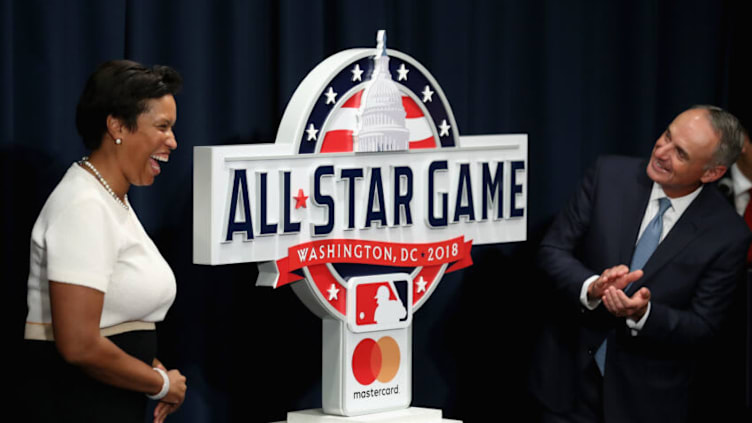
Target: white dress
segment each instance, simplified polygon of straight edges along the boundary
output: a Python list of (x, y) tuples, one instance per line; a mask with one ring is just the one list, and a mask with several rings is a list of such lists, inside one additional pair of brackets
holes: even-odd
[(175, 278), (169, 266), (144, 230), (132, 208), (125, 210), (104, 188), (92, 174), (74, 163), (68, 170), (45, 204), (32, 230), (27, 302), (29, 307), (26, 324), (49, 325), (51, 321), (49, 295), (49, 280), (89, 287), (105, 293), (100, 329), (131, 321), (157, 322), (163, 320), (175, 297), (176, 291)]

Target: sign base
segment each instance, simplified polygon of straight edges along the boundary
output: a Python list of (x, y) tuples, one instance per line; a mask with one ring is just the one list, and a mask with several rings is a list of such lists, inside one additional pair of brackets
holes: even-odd
[(413, 407), (405, 409), (352, 417), (328, 415), (323, 413), (322, 409), (314, 409), (292, 412), (288, 412), (286, 421), (281, 423), (382, 423), (462, 423), (461, 420), (442, 419), (442, 410)]

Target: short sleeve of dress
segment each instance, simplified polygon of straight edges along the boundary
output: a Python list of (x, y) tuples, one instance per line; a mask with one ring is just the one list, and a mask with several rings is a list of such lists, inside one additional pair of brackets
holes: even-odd
[(106, 293), (117, 257), (118, 245), (115, 235), (117, 231), (117, 222), (111, 212), (103, 203), (90, 199), (78, 201), (68, 207), (57, 216), (51, 216), (50, 223), (44, 235), (47, 253), (47, 274), (48, 280), (86, 286)]

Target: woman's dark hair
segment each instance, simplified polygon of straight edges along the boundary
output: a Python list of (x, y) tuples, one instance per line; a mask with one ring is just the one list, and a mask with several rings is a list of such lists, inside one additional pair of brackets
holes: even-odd
[(107, 129), (106, 120), (108, 115), (121, 119), (130, 131), (137, 129), (137, 120), (139, 115), (147, 110), (147, 100), (160, 98), (167, 94), (176, 95), (182, 87), (182, 79), (179, 73), (170, 67), (157, 65), (149, 68), (130, 60), (113, 60), (101, 64), (89, 78), (78, 102), (76, 113), (76, 126), (85, 146), (91, 150), (96, 150), (101, 144), (102, 138)]

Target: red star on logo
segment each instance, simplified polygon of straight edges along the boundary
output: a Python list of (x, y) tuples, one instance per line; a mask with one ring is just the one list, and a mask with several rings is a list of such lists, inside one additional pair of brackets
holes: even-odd
[(301, 207), (306, 208), (306, 201), (309, 197), (304, 195), (304, 191), (300, 188), (297, 195), (292, 198), (296, 200), (295, 210)]

